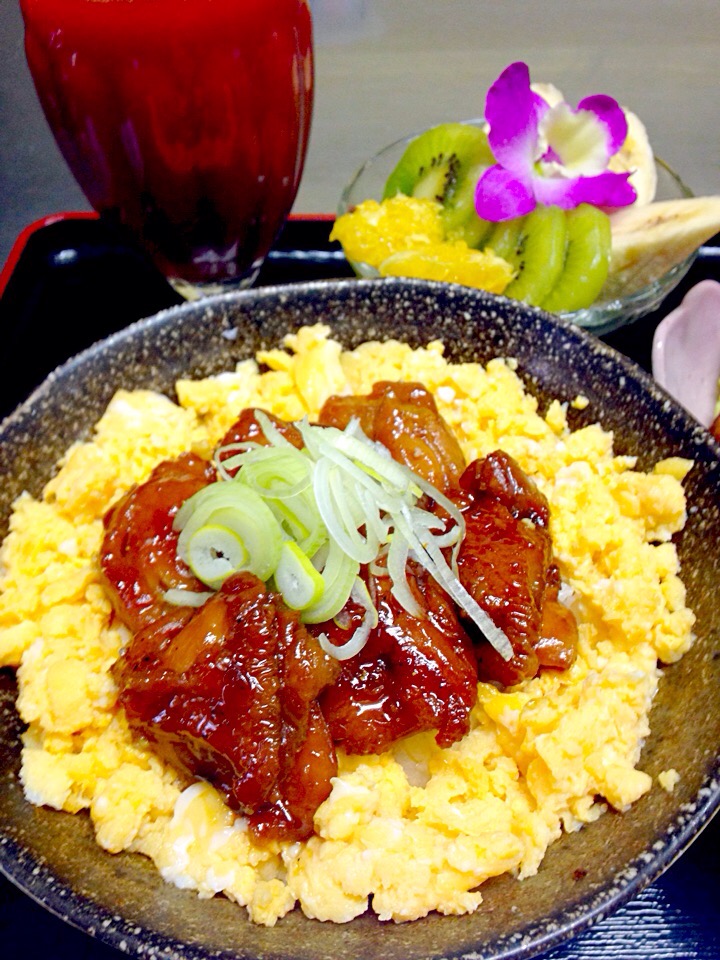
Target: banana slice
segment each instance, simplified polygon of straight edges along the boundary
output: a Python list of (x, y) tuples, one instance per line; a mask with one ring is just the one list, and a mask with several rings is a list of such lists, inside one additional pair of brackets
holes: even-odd
[(612, 235), (611, 259), (608, 278), (600, 296), (600, 300), (607, 300), (633, 293), (664, 275), (668, 270), (685, 259), (702, 244), (720, 231), (720, 196), (686, 198), (656, 202), (642, 206), (636, 204), (613, 213), (610, 218)]
[(628, 126), (628, 132), (622, 147), (610, 160), (608, 166), (611, 171), (618, 173), (632, 171), (630, 181), (637, 193), (635, 204), (639, 206), (651, 203), (655, 198), (657, 186), (657, 170), (654, 155), (645, 126), (636, 114), (623, 107)]

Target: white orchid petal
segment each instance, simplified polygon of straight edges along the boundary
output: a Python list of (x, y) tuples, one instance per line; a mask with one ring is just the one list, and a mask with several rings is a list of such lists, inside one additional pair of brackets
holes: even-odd
[(608, 131), (593, 112), (584, 110), (574, 111), (567, 103), (560, 103), (548, 111), (541, 121), (542, 135), (546, 139), (549, 148), (569, 174), (575, 176), (592, 176), (602, 172), (607, 168), (609, 157)]

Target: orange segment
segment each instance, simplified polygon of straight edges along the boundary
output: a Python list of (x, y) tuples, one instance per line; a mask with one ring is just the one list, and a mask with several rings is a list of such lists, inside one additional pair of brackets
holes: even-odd
[(401, 250), (413, 249), (440, 242), (443, 238), (443, 230), (440, 204), (436, 201), (399, 195), (381, 203), (370, 199), (359, 204), (350, 212), (342, 215), (335, 222), (329, 239), (340, 241), (347, 259), (377, 267), (392, 254)]
[(379, 271), (383, 276), (401, 276), (452, 282), (482, 289), (492, 293), (501, 294), (513, 278), (513, 270), (509, 263), (489, 250), (481, 251), (470, 248), (462, 241), (429, 244), (418, 250), (405, 250), (393, 254), (380, 264)]

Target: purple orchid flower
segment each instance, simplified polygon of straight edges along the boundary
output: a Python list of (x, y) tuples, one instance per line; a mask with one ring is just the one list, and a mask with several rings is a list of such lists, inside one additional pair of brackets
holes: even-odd
[(539, 203), (568, 209), (585, 202), (596, 206), (613, 208), (629, 205), (636, 199), (636, 192), (628, 180), (630, 173), (615, 173), (607, 169), (610, 158), (620, 149), (627, 135), (627, 121), (621, 108), (611, 96), (595, 95), (582, 99), (575, 110), (563, 101), (553, 106), (531, 89), (529, 70), (524, 62), (516, 62), (507, 67), (489, 89), (486, 100), (485, 118), (489, 126), (488, 141), (497, 163), (484, 171), (476, 186), (475, 203), (479, 217), (491, 221), (501, 221), (528, 214)]

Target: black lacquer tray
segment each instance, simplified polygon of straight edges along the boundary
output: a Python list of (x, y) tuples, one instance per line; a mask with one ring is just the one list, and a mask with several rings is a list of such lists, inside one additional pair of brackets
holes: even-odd
[[(24, 230), (0, 276), (0, 332), (2, 336), (0, 388), (0, 417), (10, 412), (54, 367), (79, 350), (136, 320), (182, 301), (179, 295), (116, 228), (88, 214), (69, 214), (49, 218)], [(542, 955), (541, 960), (716, 960), (720, 957), (720, 915), (716, 906), (720, 887), (720, 822), (717, 817), (677, 862), (662, 877), (610, 917), (568, 943)], [(119, 953), (65, 924), (0, 877), (0, 957), (15, 960), (112, 960)], [(257, 284), (264, 285), (353, 276), (338, 245), (329, 241), (331, 217), (293, 217), (287, 224), (263, 268)], [(694, 284), (706, 278), (720, 280), (720, 236), (703, 247), (688, 275), (657, 312), (601, 338), (648, 370), (654, 328)], [(5, 687), (11, 678), (2, 676)]]

